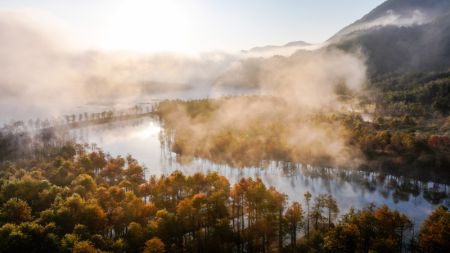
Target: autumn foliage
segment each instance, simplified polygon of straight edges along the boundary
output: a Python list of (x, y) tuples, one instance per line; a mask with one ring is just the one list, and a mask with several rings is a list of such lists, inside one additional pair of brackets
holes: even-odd
[[(45, 158), (2, 164), (0, 187), (0, 252), (205, 252), (367, 252), (371, 250), (378, 252), (399, 252), (411, 248), (406, 238), (411, 232), (412, 223), (405, 215), (389, 209), (385, 206), (377, 208), (370, 206), (362, 210), (351, 210), (340, 217), (338, 205), (331, 195), (312, 196), (305, 192), (306, 207), (297, 202), (290, 202), (284, 194), (271, 187), (267, 187), (260, 179), (244, 178), (232, 186), (226, 178), (216, 173), (185, 175), (177, 171), (169, 175), (144, 177), (144, 167), (131, 157), (112, 157), (99, 150), (88, 151), (79, 144), (71, 147), (75, 152), (68, 155), (65, 147)], [(428, 252), (441, 252), (448, 248), (448, 209), (438, 208), (424, 224), (419, 237), (420, 248)]]

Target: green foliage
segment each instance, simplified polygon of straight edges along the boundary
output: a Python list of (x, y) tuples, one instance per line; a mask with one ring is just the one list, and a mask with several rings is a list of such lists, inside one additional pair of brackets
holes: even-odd
[(432, 115), (433, 111), (438, 112), (444, 115), (448, 115), (450, 111), (450, 72), (445, 72), (441, 73), (422, 73), (399, 76), (393, 76), (377, 77), (373, 78), (371, 86), (377, 96), (379, 109), (389, 113), (396, 113), (394, 106), (403, 105), (403, 111), (413, 115)]

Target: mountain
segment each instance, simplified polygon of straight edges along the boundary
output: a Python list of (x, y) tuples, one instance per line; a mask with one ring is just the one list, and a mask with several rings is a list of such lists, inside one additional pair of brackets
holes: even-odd
[(315, 45), (300, 41), (291, 42), (281, 46), (273, 46), (255, 47), (249, 50), (241, 51), (248, 56), (253, 57), (291, 56), (300, 57), (310, 51), (322, 51), (330, 49), (339, 49), (349, 52), (356, 52), (361, 53), (365, 56), (369, 74), (371, 77), (384, 74), (402, 74), (416, 72), (438, 72), (450, 70), (450, 0), (388, 0), (383, 3), (358, 20), (338, 32), (324, 43)]
[(388, 73), (423, 71), (441, 71), (450, 69), (450, 0), (388, 0), (357, 21), (341, 30), (327, 41), (329, 48), (338, 48), (348, 51), (362, 51), (366, 56), (370, 74), (374, 75)]
[(359, 20), (344, 28), (331, 38), (329, 41), (334, 41), (337, 39), (344, 37), (353, 33), (363, 32), (371, 29), (375, 29), (388, 26), (399, 26), (403, 27), (426, 24), (432, 21), (436, 18), (447, 14), (450, 9), (450, 1), (446, 0), (388, 0), (370, 12)]
[(241, 50), (245, 53), (257, 53), (268, 52), (273, 50), (290, 48), (299, 47), (304, 47), (312, 45), (308, 43), (303, 41), (293, 41), (295, 42), (290, 42), (284, 45), (278, 46), (280, 45), (270, 45), (264, 46), (254, 47), (248, 50)]

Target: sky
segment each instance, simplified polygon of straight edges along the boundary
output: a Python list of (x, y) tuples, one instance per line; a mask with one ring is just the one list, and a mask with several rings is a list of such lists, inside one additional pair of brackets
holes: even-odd
[(180, 52), (191, 53), (220, 50), (225, 51), (237, 51), (263, 45), (281, 45), (291, 41), (301, 40), (312, 43), (319, 43), (326, 40), (339, 30), (355, 21), (383, 2), (383, 0), (250, 0), (243, 1), (226, 0), (100, 0), (1, 0), (0, 9), (35, 13), (58, 26), (70, 40), (85, 48), (107, 50), (124, 50), (142, 52)]

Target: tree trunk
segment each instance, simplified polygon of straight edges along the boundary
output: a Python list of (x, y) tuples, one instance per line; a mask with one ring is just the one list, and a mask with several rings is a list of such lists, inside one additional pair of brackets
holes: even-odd
[(281, 252), (282, 251), (283, 243), (282, 225), (282, 209), (280, 209), (279, 212), (279, 221), (278, 238), (278, 244), (279, 252)]
[(308, 202), (307, 207), (307, 236), (309, 239), (310, 227), (310, 213), (309, 208), (310, 210), (309, 204)]

